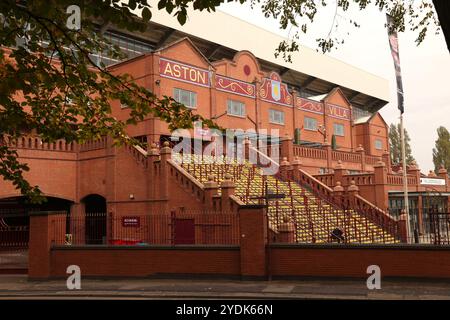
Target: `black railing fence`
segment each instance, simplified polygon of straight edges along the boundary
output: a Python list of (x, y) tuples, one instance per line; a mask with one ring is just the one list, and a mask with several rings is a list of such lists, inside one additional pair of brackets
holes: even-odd
[(53, 243), (57, 245), (136, 245), (140, 246), (151, 245), (239, 245), (239, 226), (238, 215), (233, 213), (193, 211), (175, 212), (153, 214), (122, 214), (90, 213), (75, 216), (61, 215), (53, 218)]
[(419, 223), (415, 224), (408, 236), (408, 243), (419, 244), (446, 245), (450, 245), (450, 212), (442, 212), (430, 210), (427, 214), (422, 217), (422, 221), (421, 226)]
[(0, 210), (0, 251), (19, 250), (26, 249), (28, 248), (29, 234), (29, 220), (28, 213), (14, 210)]

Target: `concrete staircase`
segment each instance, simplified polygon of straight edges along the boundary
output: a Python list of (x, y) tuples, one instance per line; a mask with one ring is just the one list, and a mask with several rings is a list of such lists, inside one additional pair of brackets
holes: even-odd
[(343, 232), (344, 237), (343, 241), (347, 243), (399, 243), (399, 238), (382, 225), (378, 224), (364, 214), (354, 209), (345, 209), (312, 192), (310, 187), (289, 180), (285, 180), (278, 176), (264, 175), (262, 169), (244, 160), (237, 160), (224, 157), (215, 157), (190, 154), (183, 155), (173, 155), (172, 159), (180, 164), (182, 168), (202, 183), (212, 179), (219, 183), (224, 180), (226, 175), (230, 175), (236, 186), (235, 193), (245, 204), (260, 204), (265, 203), (267, 194), (281, 194), (285, 197), (268, 201), (268, 217), (271, 230), (278, 232), (279, 228), (287, 223), (293, 224), (295, 229), (294, 240), (299, 243), (317, 243), (338, 242), (337, 238), (331, 236), (332, 232), (338, 228)]

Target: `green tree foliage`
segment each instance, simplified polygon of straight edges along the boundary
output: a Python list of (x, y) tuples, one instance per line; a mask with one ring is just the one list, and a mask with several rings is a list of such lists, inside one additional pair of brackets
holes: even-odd
[[(392, 164), (396, 165), (402, 163), (401, 139), (401, 133), (400, 124), (395, 125), (391, 123), (389, 129), (389, 133), (390, 155)], [(409, 164), (416, 161), (415, 160), (412, 154), (412, 150), (410, 144), (410, 138), (406, 129), (405, 130), (405, 143), (406, 163)]]
[[(128, 74), (116, 75), (102, 65), (97, 65), (92, 59), (92, 54), (109, 50), (111, 55), (116, 58), (121, 56), (119, 48), (109, 45), (98, 31), (93, 21), (112, 24), (131, 31), (144, 30), (150, 17), (148, 1), (131, 1), (127, 4), (121, 4), (117, 1), (80, 1), (64, 0), (30, 1), (2, 0), (0, 4), (1, 21), (0, 36), (0, 134), (1, 140), (17, 138), (24, 129), (34, 131), (48, 143), (63, 138), (70, 142), (80, 142), (106, 135), (112, 136), (116, 143), (138, 143), (125, 135), (125, 127), (136, 123), (148, 115), (156, 116), (169, 123), (169, 129), (192, 127), (192, 122), (200, 120), (211, 127), (215, 126), (210, 120), (204, 119), (170, 97), (159, 98), (147, 89), (136, 84)], [(22, 193), (39, 200), (40, 192), (38, 186), (31, 186), (24, 178), (23, 172), (29, 170), (26, 164), (19, 163), (16, 151), (8, 148), (6, 143), (1, 143), (0, 152), (0, 174), (5, 179), (11, 181)], [(67, 26), (68, 15), (66, 11), (68, 6), (76, 4), (81, 8), (81, 30), (73, 30)], [(119, 101), (129, 107), (129, 118), (124, 121), (116, 119), (111, 113), (111, 101)], [(133, 9), (145, 9), (144, 20), (137, 20)]]
[(397, 126), (391, 123), (389, 129), (389, 138), (390, 152), (391, 162), (392, 164), (396, 164), (400, 163), (401, 157), (401, 149), (400, 136), (398, 131), (397, 130)]
[(439, 169), (443, 166), (450, 173), (450, 133), (445, 127), (441, 126), (437, 130), (438, 138), (435, 142), (435, 148), (433, 148), (433, 161), (435, 168), (435, 172), (438, 173)]

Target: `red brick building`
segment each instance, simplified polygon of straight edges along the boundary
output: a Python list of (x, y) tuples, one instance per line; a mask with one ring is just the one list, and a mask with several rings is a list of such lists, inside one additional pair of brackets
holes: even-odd
[[(390, 205), (393, 221), (397, 219), (403, 176), (392, 171), (389, 157), (388, 126), (377, 111), (386, 101), (313, 76), (303, 75), (295, 87), (293, 81), (299, 74), (255, 57), (250, 51), (236, 51), (220, 48), (213, 52), (208, 48), (202, 50), (189, 38), (178, 34), (178, 39), (168, 43), (168, 39), (175, 36), (173, 31), (161, 37), (161, 45), (150, 52), (142, 53), (127, 60), (110, 65), (110, 70), (116, 73), (128, 73), (141, 85), (161, 96), (172, 96), (205, 117), (213, 119), (224, 128), (249, 130), (278, 129), (281, 140), (279, 147), (281, 158), (279, 162), (281, 173), (301, 169), (301, 174), (298, 178), (315, 191), (360, 194), (366, 206), (386, 212)], [(148, 143), (148, 150), (124, 147), (113, 147), (108, 137), (80, 145), (60, 141), (50, 144), (41, 141), (39, 137), (27, 135), (16, 141), (8, 141), (9, 145), (18, 149), (21, 160), (28, 163), (31, 169), (27, 177), (32, 184), (37, 184), (50, 200), (39, 210), (68, 210), (72, 215), (103, 212), (118, 216), (138, 216), (150, 212), (167, 212), (173, 209), (194, 210), (234, 210), (224, 188), (218, 188), (227, 178), (218, 179), (216, 170), (216, 180), (192, 172), (172, 162), (169, 147), (164, 145), (171, 135), (166, 123), (154, 117), (149, 117), (136, 125), (127, 128), (128, 134)], [(424, 221), (428, 208), (425, 199), (432, 198), (443, 212), (448, 210), (450, 186), (447, 172), (441, 170), (438, 177), (422, 175), (417, 167), (409, 167), (408, 181), (412, 195), (412, 221), (421, 232), (425, 232)], [(0, 208), (14, 210), (31, 210), (10, 183), (0, 180)], [(114, 116), (127, 119), (128, 109), (117, 101), (111, 101)], [(105, 219), (103, 228), (110, 230)], [(199, 45), (203, 40), (196, 39)]]

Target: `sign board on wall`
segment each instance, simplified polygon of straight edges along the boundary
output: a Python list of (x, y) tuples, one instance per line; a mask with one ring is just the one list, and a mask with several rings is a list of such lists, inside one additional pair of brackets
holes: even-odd
[(253, 98), (255, 97), (255, 85), (245, 82), (234, 79), (219, 75), (216, 75), (215, 80), (215, 86), (217, 90), (233, 93), (235, 94)]
[(305, 111), (319, 114), (323, 114), (324, 110), (323, 109), (323, 105), (322, 103), (311, 100), (298, 97), (296, 100), (296, 106), (302, 110)]
[(330, 104), (326, 104), (326, 114), (330, 116), (331, 117), (337, 118), (339, 119), (350, 120), (351, 118), (349, 109), (334, 105)]
[(171, 60), (160, 58), (159, 66), (160, 76), (198, 85), (200, 86), (209, 87), (210, 85), (210, 74), (209, 70), (203, 69)]
[(420, 178), (420, 184), (423, 185), (430, 185), (445, 186), (445, 181), (444, 179), (432, 178)]
[(122, 227), (140, 227), (140, 217), (136, 216), (126, 216), (122, 217)]
[(259, 92), (259, 96), (260, 96), (262, 100), (273, 103), (292, 107), (293, 96), (289, 92), (286, 84), (282, 82), (280, 77), (276, 72), (272, 72), (269, 78), (264, 78), (261, 85)]

